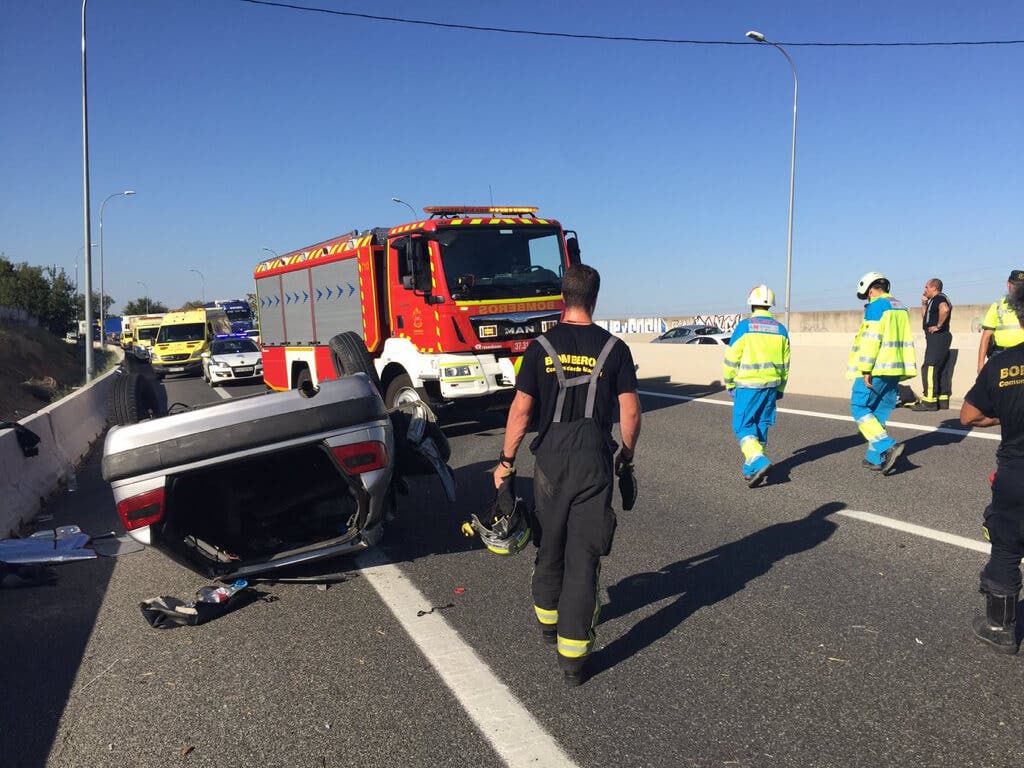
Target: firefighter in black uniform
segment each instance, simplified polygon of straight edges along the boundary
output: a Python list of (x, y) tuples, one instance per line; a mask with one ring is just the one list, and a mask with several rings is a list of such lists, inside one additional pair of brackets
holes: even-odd
[(949, 408), (951, 377), (947, 375), (945, 370), (948, 362), (951, 342), (950, 324), (951, 314), (951, 304), (948, 298), (942, 291), (943, 285), (941, 279), (933, 278), (926, 283), (922, 297), (922, 323), (926, 341), (926, 350), (924, 360), (921, 368), (923, 391), (921, 398), (913, 407), (913, 411), (932, 411)]
[[(976, 618), (973, 624), (974, 634), (998, 652), (1012, 654), (1018, 651), (1016, 636), (1016, 609), (1021, 586), (1020, 564), (1024, 551), (1024, 344), (1007, 349), (987, 362), (966, 397), (960, 413), (960, 422), (966, 426), (1001, 426), (1001, 441), (996, 453), (997, 470), (993, 477), (991, 504), (986, 508), (984, 528), (991, 545), (990, 559), (981, 573), (980, 591), (986, 596), (986, 616)], [(1017, 286), (1009, 298), (1009, 305), (1024, 328), (1024, 284)]]
[[(516, 395), (510, 409), (502, 453), (494, 473), (495, 488), (514, 472), (514, 460), (536, 406), (538, 411), (538, 432), (529, 449), (535, 454), (534, 491), (536, 509), (533, 533), (538, 547), (532, 585), (535, 612), (545, 641), (557, 645), (559, 663), (567, 684), (574, 687), (584, 680), (584, 663), (593, 646), (598, 613), (598, 578), (601, 557), (609, 554), (617, 520), (612, 504), (615, 470), (632, 461), (640, 429), (641, 417), (634, 364), (628, 346), (592, 322), (601, 279), (595, 269), (585, 265), (573, 265), (566, 271), (561, 285), (566, 308), (560, 323), (535, 340), (525, 352), (517, 379)], [(617, 404), (623, 445), (617, 456), (611, 431)]]

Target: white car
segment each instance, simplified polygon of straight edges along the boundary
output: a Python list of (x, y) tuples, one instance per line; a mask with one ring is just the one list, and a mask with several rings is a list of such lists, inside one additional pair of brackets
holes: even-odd
[(230, 336), (218, 336), (212, 341), (210, 351), (203, 353), (202, 372), (203, 379), (213, 387), (226, 381), (249, 380), (262, 380), (263, 371), (261, 350), (253, 340), (243, 335), (232, 335)]
[(710, 333), (693, 337), (682, 343), (687, 344), (718, 345), (729, 345), (731, 338), (731, 332), (723, 332), (721, 333)]

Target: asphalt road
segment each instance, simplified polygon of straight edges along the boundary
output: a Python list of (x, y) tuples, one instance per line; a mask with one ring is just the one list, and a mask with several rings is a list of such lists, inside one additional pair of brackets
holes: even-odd
[[(552, 649), (539, 641), (528, 592), (532, 557), (498, 558), (459, 534), (459, 523), (489, 500), (489, 469), (500, 447), (503, 424), (497, 418), (448, 426), (461, 498), (449, 506), (435, 481), (417, 478), (375, 556), (393, 561), (428, 615), (380, 599), (372, 572), (341, 562), (348, 580), (325, 591), (295, 584), (261, 587), (269, 598), (207, 625), (162, 632), (145, 625), (135, 604), (158, 594), (187, 597), (206, 582), (152, 551), (56, 568), (52, 584), (0, 589), (4, 650), (0, 761), (3, 766), (496, 766), (522, 764), (481, 737), (467, 711), (487, 699), (490, 684), (468, 675), (446, 686), (417, 643), (419, 626), (439, 616), (458, 634), (450, 651), (478, 659), (531, 718), (508, 722), (512, 739), (537, 727), (565, 752), (562, 764), (584, 766), (1018, 766), (1021, 761), (1021, 658), (997, 656), (972, 640), (968, 624), (982, 607), (976, 576), (986, 557), (973, 549), (848, 516), (853, 509), (978, 542), (996, 441), (962, 434), (953, 413), (895, 413), (891, 420), (921, 427), (891, 429), (908, 447), (897, 474), (885, 478), (861, 468), (862, 445), (842, 401), (790, 396), (771, 436), (769, 454), (778, 466), (769, 486), (751, 490), (739, 479), (741, 455), (729, 429), (730, 410), (721, 393), (685, 401), (694, 391), (648, 380), (641, 387), (673, 397), (644, 396), (644, 428), (637, 462), (642, 498), (633, 512), (621, 514), (613, 554), (604, 561), (601, 620), (591, 680), (577, 690), (563, 688)], [(94, 459), (79, 475), (79, 490), (56, 501), (54, 524), (77, 522), (91, 532), (120, 528)], [(194, 379), (167, 381), (168, 400), (193, 403), (261, 391), (261, 387), (228, 387), (220, 394)], [(524, 450), (519, 475), (528, 482), (533, 466)]]

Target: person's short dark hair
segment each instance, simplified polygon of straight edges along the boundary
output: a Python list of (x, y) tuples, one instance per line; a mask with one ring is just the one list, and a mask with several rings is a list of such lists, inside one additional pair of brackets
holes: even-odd
[(596, 269), (584, 264), (577, 264), (569, 267), (564, 274), (562, 281), (562, 292), (566, 307), (574, 307), (586, 309), (588, 312), (592, 312), (596, 304), (600, 286), (600, 276)]
[(928, 281), (928, 285), (934, 286), (940, 293), (943, 289), (943, 282), (938, 278), (933, 278)]
[(882, 277), (872, 282), (868, 288), (869, 291), (874, 288), (878, 288), (885, 293), (889, 293), (891, 289), (890, 281), (886, 278)]

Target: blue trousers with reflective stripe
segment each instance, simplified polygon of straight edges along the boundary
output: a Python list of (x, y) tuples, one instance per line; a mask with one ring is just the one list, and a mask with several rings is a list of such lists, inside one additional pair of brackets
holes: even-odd
[(866, 386), (862, 378), (856, 379), (853, 384), (851, 396), (851, 413), (863, 433), (862, 420), (874, 418), (882, 428), (879, 436), (874, 439), (869, 438), (869, 443), (865, 459), (876, 466), (882, 463), (882, 454), (894, 445), (895, 441), (884, 431), (886, 420), (898, 403), (898, 387), (901, 377), (873, 376), (871, 390)]
[(776, 412), (776, 400), (777, 392), (775, 388), (753, 389), (738, 387), (734, 390), (735, 396), (733, 414), (733, 427), (734, 433), (738, 439), (748, 436), (754, 436), (763, 444), (767, 442), (768, 429), (775, 424)]
[[(774, 425), (776, 416), (776, 402), (777, 392), (775, 388), (753, 389), (737, 387), (734, 391), (733, 421), (732, 425), (735, 436), (741, 443), (745, 437), (753, 437), (763, 446), (767, 444), (769, 428)], [(744, 474), (749, 474), (752, 468), (749, 462), (745, 462), (743, 468)], [(762, 457), (761, 462), (765, 461)]]

